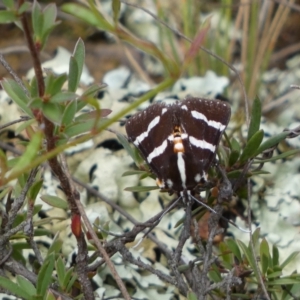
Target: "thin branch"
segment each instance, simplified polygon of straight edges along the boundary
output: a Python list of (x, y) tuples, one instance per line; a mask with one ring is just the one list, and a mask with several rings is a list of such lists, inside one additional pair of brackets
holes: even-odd
[(26, 121), (31, 119), (30, 117), (26, 116), (21, 116), (20, 119), (15, 120), (7, 123), (1, 126), (0, 127), (0, 131), (14, 124)]
[(249, 226), (250, 234), (249, 233), (250, 241), (251, 251), (254, 258), (254, 262), (257, 273), (259, 278), (258, 279), (259, 281), (265, 297), (267, 300), (271, 300), (267, 291), (266, 288), (265, 284), (263, 280), (261, 272), (256, 259), (255, 260), (256, 255), (255, 248), (254, 250), (254, 245), (252, 233), (251, 222), (252, 224), (251, 215), (251, 205), (250, 201), (251, 195), (251, 186), (250, 179), (248, 179), (247, 182), (248, 193), (247, 197), (248, 207), (248, 213), (247, 211), (248, 217), (248, 222)]
[(26, 198), (27, 192), (34, 182), (36, 174), (37, 174), (38, 168), (36, 168), (31, 171), (23, 189), (19, 196), (16, 198), (12, 205), (12, 207), (9, 213), (9, 217), (8, 222), (6, 225), (6, 229), (9, 230), (10, 230), (16, 217), (19, 210), (23, 204)]
[(27, 96), (29, 96), (29, 92), (28, 91), (24, 85), (22, 81), (13, 70), (9, 64), (5, 59), (3, 55), (0, 52), (0, 61), (3, 66), (13, 78), (18, 84), (20, 86)]
[(131, 299), (125, 286), (122, 280), (116, 270), (115, 267), (106, 251), (102, 245), (91, 224), (85, 212), (84, 208), (82, 204), (77, 197), (75, 200), (79, 211), (82, 218), (87, 229), (88, 229), (89, 233), (92, 237), (95, 244), (97, 248), (100, 252), (112, 273), (112, 274), (118, 285), (124, 298), (124, 299), (129, 300)]
[(145, 270), (147, 270), (165, 282), (166, 282), (172, 285), (176, 285), (176, 281), (170, 276), (165, 274), (159, 270), (154, 269), (150, 264), (147, 264), (141, 261), (140, 258), (136, 259), (133, 256), (130, 252), (120, 240), (116, 243), (116, 248), (120, 253), (123, 257), (123, 259)]

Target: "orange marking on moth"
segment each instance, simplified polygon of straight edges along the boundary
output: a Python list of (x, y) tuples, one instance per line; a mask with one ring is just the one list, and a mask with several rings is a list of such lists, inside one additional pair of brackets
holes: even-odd
[(181, 134), (182, 136), (182, 131), (180, 126), (175, 126), (173, 130), (173, 139), (174, 147), (173, 149), (174, 153), (184, 153), (185, 151), (184, 146), (183, 144)]

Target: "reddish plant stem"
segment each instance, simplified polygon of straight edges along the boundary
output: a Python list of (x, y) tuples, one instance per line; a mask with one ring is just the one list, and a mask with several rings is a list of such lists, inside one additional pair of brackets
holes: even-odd
[[(49, 158), (49, 165), (59, 180), (62, 188), (67, 198), (72, 217), (73, 215), (79, 214), (79, 212), (76, 203), (76, 198), (79, 202), (80, 197), (78, 192), (72, 183), (68, 173), (67, 169), (62, 167), (57, 157)], [(78, 278), (81, 284), (85, 300), (86, 299), (94, 300), (93, 290), (90, 281), (87, 275), (87, 264), (88, 260), (87, 245), (83, 234), (77, 237), (78, 253), (78, 269), (77, 267)], [(33, 62), (36, 77), (38, 85), (39, 97), (43, 99), (45, 92), (45, 86), (41, 64), (38, 51), (31, 34), (26, 15), (24, 13), (21, 17), (21, 21), (23, 28), (25, 37)], [(44, 132), (46, 140), (46, 148), (48, 152), (56, 148), (56, 138), (53, 133), (55, 128), (53, 123), (46, 118), (41, 112), (34, 112), (37, 120), (44, 129)], [(25, 1), (19, 0), (19, 6)]]

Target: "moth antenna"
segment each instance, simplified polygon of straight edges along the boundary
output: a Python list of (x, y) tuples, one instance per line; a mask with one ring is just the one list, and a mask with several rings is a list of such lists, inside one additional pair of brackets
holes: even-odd
[[(230, 220), (226, 218), (221, 215), (220, 214), (220, 218), (225, 221), (226, 221), (241, 231), (246, 233), (250, 233), (251, 231), (247, 229), (245, 229), (239, 226), (232, 221), (230, 221)], [(192, 195), (190, 195), (193, 199), (201, 205), (206, 208), (210, 211), (216, 214), (218, 214), (215, 210), (203, 202)]]

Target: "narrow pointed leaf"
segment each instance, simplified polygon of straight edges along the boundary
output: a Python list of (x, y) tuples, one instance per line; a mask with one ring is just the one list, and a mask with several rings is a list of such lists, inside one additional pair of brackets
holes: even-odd
[(71, 56), (70, 58), (69, 65), (68, 85), (68, 91), (71, 92), (76, 92), (78, 84), (79, 71), (79, 67), (77, 62), (75, 58)]
[(19, 285), (25, 292), (32, 296), (36, 294), (36, 289), (33, 284), (22, 276), (18, 275), (17, 276), (16, 278)]
[(275, 161), (281, 159), (283, 159), (296, 154), (300, 152), (300, 149), (293, 149), (295, 150), (290, 150), (285, 152), (281, 154), (268, 159), (256, 160), (252, 163), (254, 164), (263, 163)]
[(266, 285), (276, 286), (277, 285), (290, 285), (294, 284), (299, 285), (299, 279), (287, 278), (279, 278), (281, 279), (276, 279), (269, 282), (265, 282)]
[(56, 196), (46, 195), (44, 195), (40, 197), (42, 200), (51, 206), (63, 209), (68, 209), (68, 205), (66, 201)]
[(260, 245), (260, 261), (261, 265), (262, 275), (265, 275), (269, 267), (270, 255), (269, 250), (269, 246), (266, 240), (264, 239), (263, 239)]
[(229, 166), (233, 166), (238, 160), (240, 153), (240, 146), (238, 142), (234, 137), (231, 142), (231, 152), (229, 158)]
[(255, 258), (253, 256), (252, 252), (250, 250), (242, 241), (238, 240), (237, 241), (237, 242), (242, 250), (248, 261), (255, 274), (255, 277), (258, 278), (257, 270), (256, 267), (255, 262)]
[(99, 11), (95, 12), (83, 6), (75, 4), (66, 4), (61, 7), (63, 11), (83, 20), (89, 24), (103, 30), (108, 31), (110, 32), (114, 30), (114, 28), (104, 17)]
[(147, 172), (140, 170), (129, 170), (131, 171), (127, 171), (122, 174), (122, 178), (123, 177), (134, 175), (142, 175)]
[(73, 273), (73, 269), (74, 270), (72, 266), (66, 273), (65, 271), (65, 276), (61, 285), (66, 292), (68, 292), (67, 287), (67, 286), (70, 281), (70, 279)]
[(28, 192), (28, 198), (32, 200), (35, 200), (43, 184), (43, 180), (41, 180), (43, 179), (39, 180), (33, 183), (33, 184), (30, 188)]
[(240, 163), (244, 163), (245, 162), (249, 159), (255, 156), (255, 153), (257, 153), (257, 149), (258, 149), (262, 141), (264, 136), (264, 131), (262, 130), (260, 130), (256, 132), (247, 143), (241, 155), (240, 159)]
[(160, 188), (157, 186), (135, 186), (133, 187), (128, 187), (124, 189), (125, 191), (134, 192), (147, 192), (152, 190), (156, 190)]
[(14, 22), (18, 20), (16, 15), (11, 11), (7, 11), (3, 10), (1, 11), (0, 12), (0, 24), (10, 23)]
[(241, 253), (236, 241), (232, 239), (228, 239), (227, 241), (226, 239), (226, 243), (228, 247), (232, 252), (236, 258), (237, 258), (239, 262), (242, 262), (242, 258)]
[(31, 295), (26, 292), (10, 279), (0, 276), (0, 286), (9, 291), (14, 295), (18, 297), (24, 299), (29, 300), (31, 299)]
[(5, 7), (10, 9), (14, 9), (15, 2), (14, 4), (15, 1), (13, 0), (2, 0), (3, 3)]
[(279, 251), (277, 247), (275, 246), (277, 245), (273, 245), (272, 250), (272, 262), (273, 266), (271, 267), (278, 266), (279, 264)]
[(248, 136), (247, 140), (249, 141), (255, 133), (259, 130), (260, 126), (261, 116), (261, 101), (257, 98), (255, 98), (253, 103), (251, 115), (251, 119), (249, 127)]
[(54, 266), (54, 254), (52, 254), (48, 256), (41, 268), (38, 275), (37, 282), (37, 294), (40, 295), (45, 295), (47, 290), (49, 287), (52, 281), (52, 274)]
[(58, 125), (61, 125), (62, 117), (63, 113), (62, 108), (61, 106), (55, 103), (47, 102), (49, 103), (43, 103), (43, 105), (42, 110), (45, 117), (49, 120)]
[(43, 25), (42, 32), (44, 36), (50, 28), (55, 24), (55, 22), (57, 14), (57, 8), (55, 4), (54, 3), (50, 3), (44, 8), (43, 13)]
[(43, 18), (41, 8), (38, 2), (36, 1), (35, 0), (33, 5), (32, 12), (32, 25), (35, 36), (38, 40), (41, 40), (42, 36), (43, 24)]
[(40, 132), (38, 132), (34, 134), (30, 142), (27, 147), (25, 152), (19, 159), (17, 163), (14, 167), (11, 172), (13, 173), (14, 172), (20, 170), (32, 162), (38, 155), (38, 151), (40, 150), (42, 139), (42, 133)]
[(72, 123), (73, 120), (77, 111), (77, 101), (71, 101), (66, 107), (63, 114), (61, 124), (67, 126)]
[(289, 134), (289, 132), (283, 132), (275, 136), (270, 138), (261, 144), (259, 148), (257, 150), (254, 156), (258, 155), (259, 154), (268, 149), (273, 147), (285, 139)]
[(77, 96), (74, 92), (63, 91), (56, 94), (52, 97), (50, 98), (50, 102), (53, 103), (61, 103), (74, 100), (78, 97)]
[(66, 271), (65, 269), (65, 265), (61, 257), (59, 257), (56, 262), (56, 268), (58, 280), (61, 287), (63, 287), (63, 284), (65, 276)]
[(73, 55), (73, 56), (77, 63), (78, 68), (77, 81), (77, 86), (78, 86), (82, 72), (84, 64), (85, 58), (85, 48), (83, 40), (80, 37), (78, 41), (77, 41)]
[(27, 104), (29, 103), (29, 99), (25, 93), (21, 88), (14, 80), (10, 79), (3, 79), (1, 82), (3, 88), (6, 92), (11, 98), (25, 113), (31, 117), (34, 117), (32, 111), (28, 108)]
[(300, 251), (295, 251), (297, 252), (294, 252), (291, 254), (289, 256), (280, 266), (283, 270), (287, 264), (288, 265), (290, 263), (298, 256), (299, 252)]
[(118, 21), (120, 10), (121, 5), (120, 0), (113, 0), (112, 2), (113, 18), (115, 23), (119, 22)]

